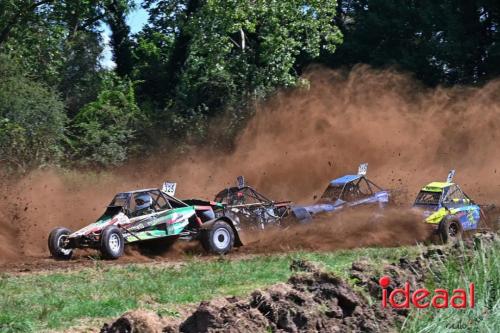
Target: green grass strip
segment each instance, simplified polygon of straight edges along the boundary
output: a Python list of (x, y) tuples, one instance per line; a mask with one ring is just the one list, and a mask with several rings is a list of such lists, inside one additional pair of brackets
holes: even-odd
[[(144, 308), (144, 304), (155, 304), (157, 308), (174, 309), (178, 305), (187, 304), (222, 296), (238, 296), (247, 294), (254, 289), (286, 281), (291, 274), (289, 266), (293, 258), (301, 258), (321, 263), (329, 269), (345, 277), (352, 262), (361, 257), (367, 257), (378, 261), (384, 259), (391, 261), (403, 255), (417, 251), (413, 248), (401, 248), (397, 249), (362, 249), (329, 253), (318, 253), (304, 252), (281, 255), (260, 256), (242, 260), (225, 259), (205, 261), (195, 258), (178, 267), (151, 264), (147, 265), (107, 266), (101, 263), (92, 268), (85, 268), (77, 271), (15, 276), (6, 274), (0, 278), (0, 332), (30, 332), (49, 329), (60, 329), (70, 327), (80, 319), (118, 316), (129, 309)], [(165, 310), (164, 314), (172, 314), (169, 310)]]

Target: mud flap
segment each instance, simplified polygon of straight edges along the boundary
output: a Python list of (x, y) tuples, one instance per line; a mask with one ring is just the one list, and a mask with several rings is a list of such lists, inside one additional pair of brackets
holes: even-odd
[(238, 247), (243, 246), (243, 244), (241, 240), (237, 229), (234, 222), (230, 218), (226, 216), (222, 216), (222, 217), (217, 218), (203, 223), (200, 227), (200, 229), (204, 230), (208, 230), (209, 229), (213, 226), (215, 222), (219, 221), (223, 221), (229, 224), (233, 230), (235, 236), (234, 245), (234, 246)]

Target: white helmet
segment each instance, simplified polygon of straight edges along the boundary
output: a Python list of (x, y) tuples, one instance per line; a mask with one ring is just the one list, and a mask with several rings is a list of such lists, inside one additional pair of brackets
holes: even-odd
[(139, 210), (150, 207), (152, 204), (152, 199), (150, 195), (146, 193), (141, 193), (143, 194), (138, 194), (135, 196), (136, 210)]

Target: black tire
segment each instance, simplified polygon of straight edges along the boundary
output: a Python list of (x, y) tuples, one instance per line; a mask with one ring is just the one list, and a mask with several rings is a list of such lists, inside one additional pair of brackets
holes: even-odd
[(69, 229), (61, 227), (53, 229), (49, 235), (48, 240), (48, 245), (51, 256), (56, 259), (63, 260), (68, 260), (72, 257), (73, 249), (66, 249), (62, 247), (62, 243), (65, 237), (66, 237), (72, 233)]
[(103, 258), (108, 259), (116, 259), (122, 256), (124, 251), (124, 239), (121, 231), (117, 226), (112, 225), (105, 228), (102, 232), (100, 241), (101, 245), (100, 249)]
[(214, 223), (209, 229), (202, 230), (201, 238), (201, 242), (204, 249), (209, 252), (217, 254), (224, 254), (229, 252), (233, 248), (235, 240), (234, 232), (231, 226), (225, 221), (219, 220)]
[(458, 241), (462, 239), (463, 231), (460, 222), (453, 220), (445, 219), (439, 223), (438, 231), (440, 238), (443, 243), (450, 243)]

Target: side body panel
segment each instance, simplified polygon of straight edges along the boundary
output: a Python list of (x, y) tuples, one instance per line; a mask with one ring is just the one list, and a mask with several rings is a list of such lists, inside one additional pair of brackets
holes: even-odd
[(306, 220), (310, 219), (314, 215), (320, 213), (334, 212), (342, 209), (346, 207), (354, 207), (368, 205), (378, 204), (382, 209), (389, 201), (389, 191), (380, 191), (375, 193), (371, 196), (354, 201), (348, 202), (342, 200), (338, 200), (334, 202), (328, 203), (324, 203), (316, 204), (308, 206), (296, 206), (292, 207), (292, 211), (297, 219), (302, 220)]
[(468, 205), (457, 208), (450, 209), (450, 214), (459, 221), (462, 226), (463, 230), (470, 230), (477, 229), (481, 216), (480, 207), (476, 205)]
[(131, 219), (130, 224), (124, 226), (124, 237), (127, 243), (155, 239), (159, 238), (179, 235), (189, 223), (189, 219), (195, 214), (195, 208), (190, 206), (188, 207), (176, 208)]

